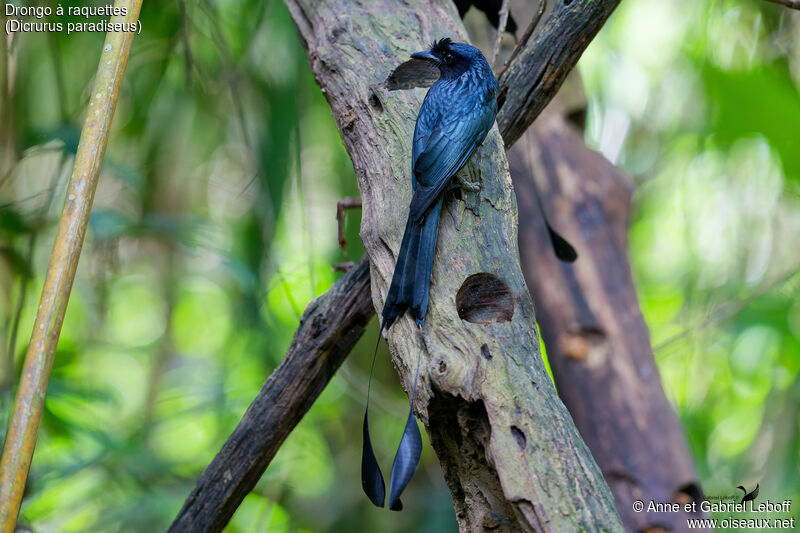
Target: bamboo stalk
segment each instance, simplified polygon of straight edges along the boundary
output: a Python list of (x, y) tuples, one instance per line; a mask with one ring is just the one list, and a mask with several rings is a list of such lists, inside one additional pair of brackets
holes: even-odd
[[(53, 250), (47, 272), (33, 331), (28, 349), (0, 464), (0, 532), (9, 533), (14, 531), (31, 462), (56, 348), (80, 254), (121, 85), (135, 32), (108, 32), (104, 43), (87, 113), (72, 172)], [(137, 24), (142, 0), (116, 0), (114, 6), (124, 9), (125, 14), (111, 17), (110, 23)]]

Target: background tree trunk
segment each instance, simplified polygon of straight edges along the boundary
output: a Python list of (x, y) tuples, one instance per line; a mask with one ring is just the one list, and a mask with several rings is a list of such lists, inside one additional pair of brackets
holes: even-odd
[[(671, 531), (688, 531), (687, 517), (700, 517), (699, 505), (702, 495), (682, 429), (663, 391), (645, 323), (641, 314), (627, 259), (627, 235), (630, 201), (630, 183), (609, 161), (586, 147), (583, 140), (558, 113), (545, 111), (508, 154), (520, 211), (520, 247), (523, 265), (531, 291), (538, 301), (537, 316), (558, 390), (616, 497), (617, 509), (628, 531), (649, 531), (659, 527)], [(551, 224), (565, 233), (580, 255), (574, 264), (560, 263), (550, 251), (551, 245), (530, 183), (535, 179)], [(678, 503), (697, 502), (697, 514), (675, 513), (633, 512), (632, 505), (635, 500)]]
[[(440, 227), (424, 341), (409, 317), (398, 321), (387, 334), (393, 360), (406, 390), (410, 389), (417, 355), (422, 353), (422, 369), (414, 410), (425, 424), (451, 490), (459, 524), (464, 531), (497, 528), (516, 530), (572, 531), (622, 530), (608, 487), (552, 385), (541, 360), (532, 303), (519, 266), (515, 201), (502, 141), (495, 127), (465, 170), (481, 187), (480, 193), (448, 193)], [(410, 136), (424, 90), (387, 92), (382, 83), (394, 67), (436, 38), (447, 35), (467, 40), (453, 3), (383, 2), (286, 1), (309, 54), (312, 69), (326, 96), (354, 164), (363, 203), (361, 235), (371, 262), (372, 292), (376, 309), (380, 309), (393, 272), (395, 252), (399, 247), (410, 197)], [(388, 467), (389, 456), (378, 457)]]

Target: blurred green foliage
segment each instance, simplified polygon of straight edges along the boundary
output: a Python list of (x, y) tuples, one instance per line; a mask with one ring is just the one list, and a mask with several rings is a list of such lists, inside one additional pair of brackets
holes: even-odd
[(617, 162), (635, 181), (634, 214), (630, 231), (630, 252), (643, 312), (648, 323), (666, 391), (681, 416), (706, 495), (742, 495), (735, 486), (760, 487), (760, 499), (794, 500), (793, 513), (797, 516), (800, 497), (800, 257), (797, 237), (800, 229), (800, 13), (765, 2), (675, 0), (667, 2), (624, 2), (578, 64), (590, 103), (587, 124), (587, 142)]
[[(327, 104), (315, 83), (289, 15), (280, 1), (184, 0), (145, 7), (122, 92), (86, 242), (53, 370), (42, 427), (21, 517), (37, 531), (162, 531), (289, 345), (303, 308), (337, 278), (330, 265), (361, 257), (358, 211), (346, 214), (347, 251), (336, 246), (335, 202), (358, 194), (352, 168)], [(800, 500), (800, 281), (797, 236), (800, 226), (800, 14), (759, 1), (624, 1), (579, 64), (588, 99), (587, 142), (617, 162), (637, 182), (630, 251), (642, 305), (651, 333), (667, 394), (679, 411), (707, 495), (733, 494), (735, 485), (760, 483), (763, 498)], [(0, 101), (0, 429), (5, 432), (17, 377), (33, 320), (91, 81), (104, 36), (97, 34), (25, 34), (4, 42), (3, 87), (14, 86)], [(228, 531), (448, 531), (456, 528), (448, 493), (430, 446), (424, 448), (422, 468), (400, 514), (376, 511), (362, 495), (359, 478), (359, 435), (368, 364), (378, 329), (374, 325), (278, 454), (257, 487), (235, 514)], [(373, 431), (381, 464), (389, 464), (407, 404), (382, 347), (375, 373)]]

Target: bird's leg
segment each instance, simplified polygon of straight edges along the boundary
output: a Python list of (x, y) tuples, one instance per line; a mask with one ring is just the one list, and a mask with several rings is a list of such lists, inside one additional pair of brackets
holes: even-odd
[[(481, 187), (478, 181), (473, 182), (468, 180), (474, 168), (472, 165), (467, 165), (456, 173), (448, 186), (450, 190), (455, 189), (457, 198), (462, 199), (462, 191), (466, 193), (463, 198), (464, 203), (466, 208), (472, 210), (477, 216), (480, 201), (478, 192), (480, 191)], [(467, 196), (474, 198), (474, 200), (468, 200)], [(460, 220), (456, 218), (457, 222)]]

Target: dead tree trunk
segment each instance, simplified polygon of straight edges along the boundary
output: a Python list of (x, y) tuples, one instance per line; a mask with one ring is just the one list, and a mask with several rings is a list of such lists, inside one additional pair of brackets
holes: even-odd
[[(537, 316), (559, 393), (614, 492), (618, 510), (628, 531), (688, 531), (687, 517), (699, 517), (700, 489), (680, 424), (663, 393), (646, 326), (639, 308), (627, 258), (627, 234), (631, 187), (623, 175), (602, 156), (586, 148), (582, 138), (572, 131), (561, 115), (545, 111), (508, 154), (520, 209), (520, 246), (523, 265), (532, 294), (538, 299)], [(551, 223), (565, 233), (579, 252), (579, 260), (572, 264), (560, 263), (549, 251), (551, 245), (538, 209), (531, 182), (535, 179)], [(697, 500), (698, 514), (633, 512), (632, 505), (635, 500), (684, 503)]]
[[(516, 204), (502, 140), (495, 127), (468, 166), (470, 180), (482, 183), (478, 194), (448, 195), (440, 227), (424, 343), (410, 319), (399, 320), (387, 334), (393, 360), (406, 390), (411, 386), (417, 354), (423, 353), (419, 388), (414, 408), (426, 427), (444, 470), (462, 530), (474, 531), (495, 528), (518, 531), (618, 531), (622, 529), (607, 485), (546, 374), (540, 356), (532, 302), (520, 270), (517, 243)], [(382, 85), (388, 74), (412, 52), (441, 36), (467, 37), (452, 3), (424, 2), (286, 0), (307, 49), (314, 74), (328, 100), (355, 168), (363, 204), (361, 235), (371, 262), (372, 292), (376, 308), (380, 309), (394, 268), (394, 255), (399, 247), (410, 198), (410, 139), (423, 91), (387, 92)]]

